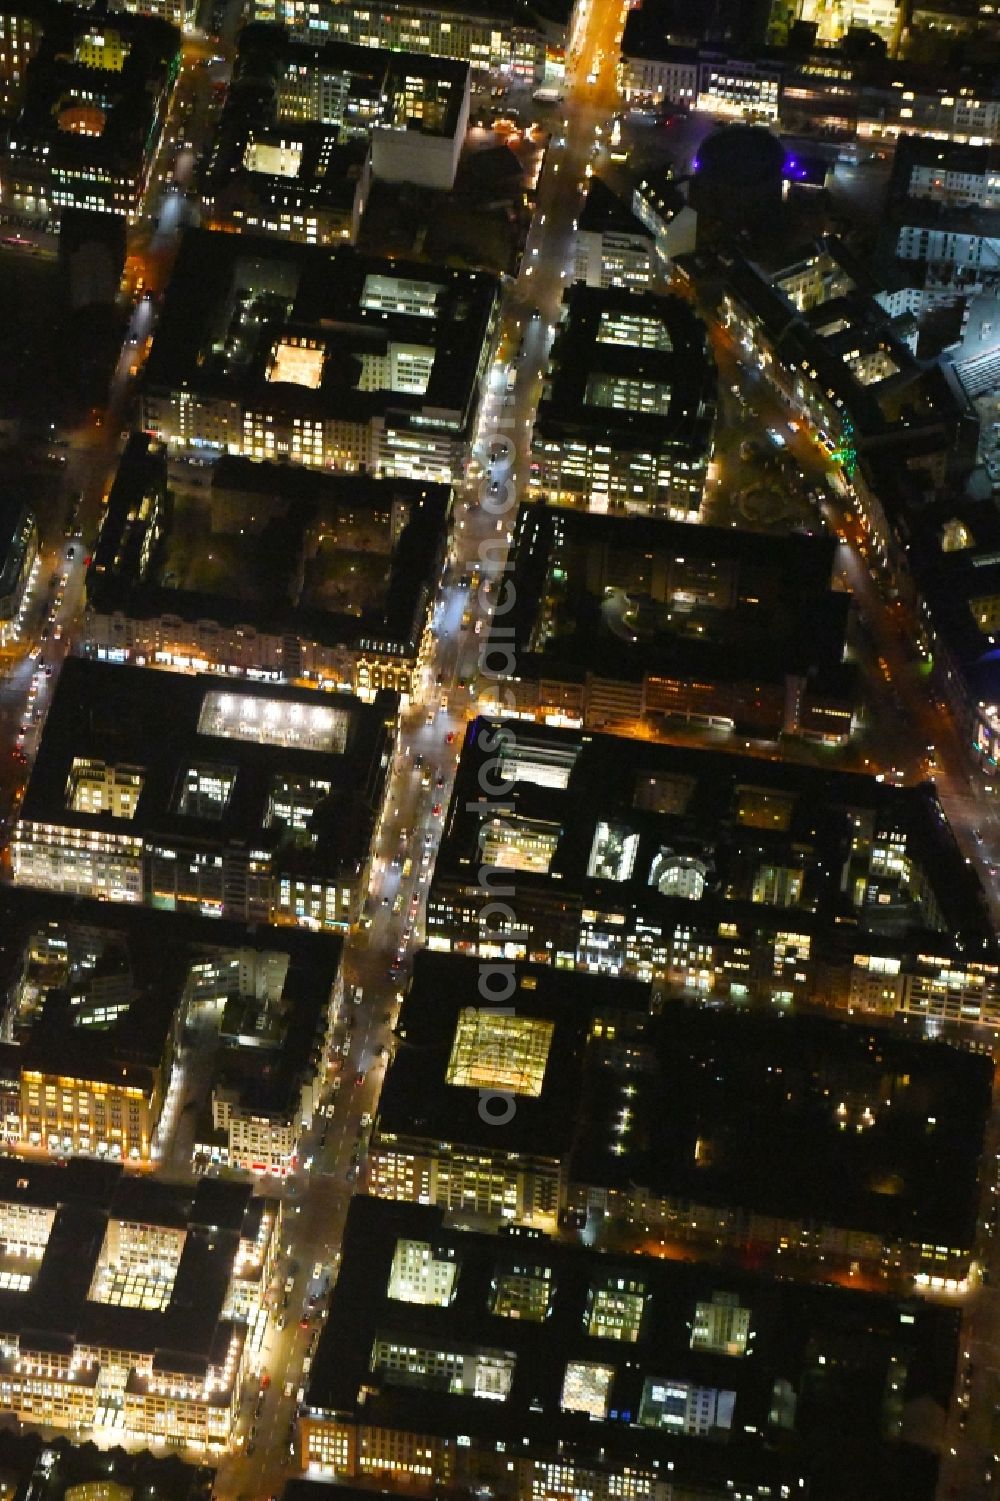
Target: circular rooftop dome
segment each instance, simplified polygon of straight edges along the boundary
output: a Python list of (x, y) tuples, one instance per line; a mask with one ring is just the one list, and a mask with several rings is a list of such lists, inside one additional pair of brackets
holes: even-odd
[(707, 137), (700, 147), (694, 163), (694, 175), (691, 185), (691, 202), (698, 210), (738, 227), (749, 218), (774, 211), (780, 203), (785, 152), (780, 140), (766, 128), (736, 124), (727, 126)]

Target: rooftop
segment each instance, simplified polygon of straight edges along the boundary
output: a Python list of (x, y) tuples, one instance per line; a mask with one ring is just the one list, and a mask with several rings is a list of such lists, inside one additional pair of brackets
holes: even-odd
[[(632, 1069), (590, 1069), (570, 1173), (575, 1182), (624, 1186), (637, 1183), (683, 1201), (861, 1230), (904, 1243), (968, 1248), (975, 1240), (979, 1196), (978, 1169), (991, 1094), (992, 1062), (942, 1044), (917, 1042), (875, 1029), (813, 1016), (790, 1016), (701, 1008), (676, 1001), (650, 1022), (642, 1060)], [(628, 1106), (627, 1126), (621, 1129), (623, 1102)]]
[[(884, 1475), (888, 1497), (904, 1472), (910, 1497), (932, 1497), (936, 1466), (897, 1442), (903, 1406), (921, 1399), (943, 1409), (947, 1402), (956, 1351), (958, 1316), (954, 1311), (828, 1287), (813, 1288), (702, 1265), (592, 1252), (521, 1231), (490, 1235), (451, 1228), (437, 1209), (355, 1197), (348, 1213), (340, 1271), (309, 1383), (306, 1416), (332, 1412), (370, 1427), (464, 1436), (463, 1443), (487, 1450), (502, 1442), (541, 1460), (570, 1445), (576, 1464), (612, 1472), (623, 1463), (668, 1467), (674, 1486), (694, 1491), (788, 1484), (793, 1495), (808, 1476), (811, 1495), (857, 1501)], [(453, 1353), (460, 1374), (448, 1385), (399, 1367), (409, 1350), (416, 1368), (424, 1349)], [(853, 1441), (829, 1443), (831, 1422)]]
[(664, 448), (690, 449), (698, 456), (710, 448), (715, 411), (716, 375), (704, 325), (688, 303), (677, 297), (574, 285), (564, 294), (562, 314), (550, 358), (550, 371), (539, 407), (534, 443), (543, 443), (548, 436), (583, 430), (602, 433), (618, 449), (658, 444)]
[(226, 456), (213, 466), (210, 490), (181, 491), (175, 484), (168, 501), (166, 451), (144, 434), (133, 435), (122, 457), (86, 581), (88, 604), (95, 612), (147, 619), (169, 614), (191, 621), (210, 619), (229, 625), (242, 624), (283, 637), (294, 631), (301, 638), (331, 646), (362, 647), (412, 655), (419, 647), (428, 617), (431, 589), (443, 556), (451, 510), (450, 487), (409, 480), (338, 474)]
[(625, 203), (607, 184), (602, 178), (596, 176), (591, 179), (583, 206), (578, 217), (578, 230), (605, 233), (614, 231), (647, 238), (651, 238), (650, 232), (640, 223)]
[(616, 518), (532, 504), (519, 510), (511, 563), (515, 605), (502, 619), (503, 640), (515, 642), (518, 675), (580, 679), (589, 672), (615, 679), (640, 680), (646, 675), (724, 679), (780, 677), (787, 673), (842, 675), (849, 596), (832, 590), (835, 540), (792, 534), (780, 537), (653, 518), (635, 518), (624, 528)]
[[(77, 1159), (61, 1166), (6, 1157), (0, 1164), (0, 1204), (53, 1212), (53, 1217), (40, 1260), (28, 1266), (32, 1276), (27, 1290), (0, 1289), (0, 1330), (16, 1339), (19, 1350), (50, 1349), (59, 1340), (70, 1353), (76, 1347), (152, 1352), (161, 1368), (207, 1378), (210, 1366), (221, 1367), (236, 1327), (224, 1312), (234, 1267), (239, 1263), (241, 1236), (255, 1244), (262, 1212), (273, 1219), (277, 1208), (269, 1201), (254, 1202), (252, 1185), (234, 1182), (188, 1185), (124, 1176), (120, 1166)], [(115, 1248), (108, 1240), (109, 1226), (116, 1223), (170, 1228), (178, 1233), (172, 1251), (164, 1246), (159, 1274), (162, 1296), (138, 1304), (116, 1287)], [(208, 1211), (202, 1204), (203, 1186), (207, 1191)]]
[(18, 118), (8, 129), (7, 149), (37, 149), (42, 141), (64, 169), (126, 160), (134, 169), (144, 160), (157, 115), (158, 94), (172, 83), (179, 61), (181, 38), (178, 29), (159, 18), (116, 11), (112, 14), (60, 3), (44, 9), (43, 42), (31, 60)]
[[(928, 935), (930, 944), (959, 935), (969, 956), (995, 959), (995, 940), (980, 881), (957, 847), (931, 783), (902, 789), (867, 776), (764, 758), (495, 720), (478, 720), (468, 729), (431, 888), (431, 938), (435, 895), (442, 883), (468, 884), (469, 873), (484, 863), (500, 865), (516, 893), (513, 908), (523, 917), (533, 905), (559, 902), (647, 915), (662, 930), (696, 920), (700, 925), (735, 920), (760, 928), (844, 935), (847, 942)], [(502, 809), (482, 793), (497, 780), (494, 755), (500, 754)]]
[[(497, 292), (497, 280), (486, 274), (366, 257), (347, 247), (327, 249), (251, 236), (194, 231), (185, 235), (145, 370), (145, 386), (150, 392), (186, 389), (190, 394), (252, 403), (255, 411), (365, 422), (391, 411), (402, 424), (413, 417), (458, 434), (471, 422), (477, 399), (482, 350), (490, 329)], [(387, 383), (385, 357), (398, 345), (407, 354)]]
[[(302, 1079), (313, 1074), (312, 1059), (339, 970), (341, 947), (336, 935), (318, 936), (288, 927), (249, 929), (233, 921), (93, 901), (9, 886), (0, 895), (0, 987), (17, 1043), (6, 1063), (49, 1072), (148, 1086), (154, 1071), (160, 1064), (167, 1036), (185, 1010), (195, 988), (240, 1011), (244, 1029), (250, 1027), (254, 1046), (242, 1046), (239, 1034), (224, 1040), (215, 1059), (213, 1079), (235, 1086), (239, 1100), (249, 1108), (280, 1112), (293, 1111), (301, 1096)], [(197, 1202), (220, 1201), (207, 1223), (221, 1224), (226, 1213), (226, 1185), (205, 1179)], [(117, 988), (107, 984), (110, 977), (121, 978)]]
[[(399, 1042), (379, 1099), (377, 1132), (480, 1144), (484, 1149), (503, 1138), (503, 1149), (559, 1159), (568, 1151), (575, 1133), (575, 1106), (581, 1068), (597, 1018), (615, 1018), (619, 1029), (634, 1030), (650, 1012), (650, 989), (641, 983), (572, 974), (543, 965), (517, 964), (517, 988), (511, 1002), (513, 1015), (498, 1016), (481, 1008), (480, 965), (476, 959), (438, 955), (421, 949), (415, 956), (412, 977), (395, 1030)], [(501, 1132), (478, 1113), (481, 1089), (509, 1090), (518, 1096), (516, 1113)]]
[[(453, 136), (458, 126), (469, 75), (469, 64), (463, 60), (356, 45), (336, 39), (313, 43), (291, 39), (285, 27), (257, 22), (242, 29), (235, 72), (236, 80), (270, 77), (275, 85), (275, 119), (283, 124), (301, 117), (302, 78), (311, 74), (342, 77), (349, 102), (342, 123), (356, 129), (377, 124), (417, 130), (423, 134)], [(282, 89), (285, 77), (296, 80), (287, 96)], [(363, 118), (370, 108), (374, 118)]]
[[(222, 845), (251, 843), (276, 854), (292, 868), (358, 868), (367, 856), (397, 710), (396, 696), (382, 692), (367, 706), (347, 695), (330, 696), (287, 686), (228, 683), (219, 677), (180, 675), (68, 657), (61, 672), (21, 809), (21, 819), (69, 827)], [(303, 820), (287, 815), (283, 789), (306, 785), (316, 793)]]

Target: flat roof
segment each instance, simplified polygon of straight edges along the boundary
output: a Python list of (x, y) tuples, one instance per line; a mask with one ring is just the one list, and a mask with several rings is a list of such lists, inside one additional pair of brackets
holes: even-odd
[[(176, 391), (253, 403), (254, 410), (366, 422), (389, 411), (402, 424), (414, 416), (457, 434), (471, 423), (478, 395), (482, 350), (492, 324), (499, 286), (493, 275), (366, 256), (344, 245), (330, 249), (263, 237), (196, 230), (184, 236), (143, 376), (147, 393)], [(422, 395), (402, 390), (360, 389), (363, 356), (383, 356), (392, 341), (430, 348), (433, 363)], [(316, 350), (320, 374), (316, 386), (274, 378), (274, 351), (283, 340), (303, 341)], [(381, 292), (364, 307), (365, 287), (403, 285), (399, 299)], [(417, 286), (427, 313), (406, 311), (408, 295)], [(252, 303), (254, 316), (248, 323), (241, 315)]]
[[(811, 1475), (821, 1475), (833, 1494), (857, 1496), (876, 1477), (912, 1470), (910, 1495), (931, 1500), (937, 1465), (907, 1455), (907, 1444), (885, 1439), (881, 1399), (892, 1375), (901, 1377), (903, 1402), (948, 1403), (957, 1347), (960, 1314), (951, 1308), (737, 1272), (725, 1267), (595, 1251), (524, 1232), (475, 1233), (454, 1227), (437, 1208), (355, 1197), (347, 1215), (340, 1269), (311, 1373), (304, 1416), (332, 1414), (362, 1426), (469, 1438), (477, 1448), (504, 1443), (535, 1459), (570, 1450), (576, 1463), (601, 1470), (628, 1462), (669, 1468), (674, 1487), (718, 1486), (789, 1485), (793, 1495)], [(508, 1367), (509, 1387), (503, 1400), (448, 1393), (439, 1382), (397, 1381), (379, 1358), (378, 1343), (463, 1354), (466, 1373), (478, 1353), (489, 1352)], [(401, 1242), (454, 1269), (450, 1300), (410, 1301), (393, 1265)], [(563, 1409), (564, 1385), (569, 1365), (604, 1368), (604, 1417)], [(666, 1387), (683, 1408), (691, 1393), (717, 1405), (714, 1438), (684, 1433), (684, 1418), (662, 1419), (657, 1404), (666, 1400)], [(747, 1354), (721, 1353), (715, 1336), (696, 1344), (693, 1328), (707, 1328), (719, 1304), (728, 1305)], [(776, 1444), (773, 1411), (775, 1383), (781, 1379), (800, 1397)], [(616, 1316), (626, 1304), (632, 1338), (614, 1338), (615, 1320), (600, 1321), (617, 1295)], [(829, 1446), (831, 1404), (853, 1442)], [(514, 1316), (518, 1293), (536, 1297), (535, 1312)], [(825, 1395), (816, 1403), (805, 1397), (818, 1384)]]
[(584, 203), (578, 217), (578, 230), (602, 233), (615, 231), (651, 240), (652, 234), (635, 216), (627, 205), (601, 177), (595, 176), (590, 181)]
[[(181, 1005), (192, 966), (213, 955), (251, 953), (288, 960), (281, 979), (280, 1002), (270, 1008), (276, 1023), (272, 1047), (222, 1046), (216, 1060), (217, 1082), (233, 1083), (243, 1106), (281, 1112), (295, 1109), (304, 1077), (312, 1077), (312, 1059), (342, 958), (341, 937), (287, 927), (247, 926), (229, 919), (207, 919), (194, 914), (103, 902), (9, 886), (0, 889), (0, 996), (8, 996), (21, 979), (27, 946), (39, 937), (64, 946), (68, 961), (75, 961), (82, 974), (78, 988), (84, 991), (92, 957), (112, 955), (126, 967), (132, 1003), (126, 1015), (106, 1029), (68, 1026), (61, 1003), (66, 1000), (58, 985), (21, 1046), (12, 1046), (7, 1064), (82, 1077), (113, 1077), (116, 1082), (149, 1082)], [(238, 1230), (247, 1206), (234, 1221), (229, 1186), (202, 1179), (195, 1200), (199, 1223)], [(168, 1190), (150, 1180), (125, 1178), (118, 1193), (151, 1195), (157, 1214), (163, 1215)], [(255, 992), (243, 998), (255, 1016), (263, 1010)]]
[[(45, 8), (42, 41), (27, 70), (20, 112), (7, 133), (6, 150), (37, 149), (42, 141), (56, 164), (67, 170), (97, 164), (113, 168), (123, 161), (137, 171), (145, 158), (156, 119), (158, 93), (169, 86), (181, 51), (181, 32), (162, 18), (119, 11), (100, 14), (81, 6), (59, 4)], [(121, 68), (98, 67), (77, 58), (77, 43), (101, 29), (122, 38), (129, 52)], [(78, 103), (84, 108), (92, 106), (95, 94), (101, 99), (102, 128), (98, 135), (59, 128), (61, 110)]]
[[(484, 1121), (479, 1113), (480, 1085), (448, 1082), (449, 1068), (460, 1022), (487, 1005), (480, 990), (481, 962), (475, 958), (457, 957), (419, 950), (414, 957), (412, 976), (394, 1032), (398, 1042), (379, 1097), (376, 1132), (404, 1136), (410, 1135), (478, 1145), (484, 1150), (516, 1151), (557, 1160), (569, 1150), (575, 1130), (575, 1108), (581, 1071), (595, 1017), (614, 1016), (620, 1030), (640, 1032), (651, 1007), (650, 986), (638, 982), (579, 975), (543, 965), (519, 964), (513, 966), (518, 988), (504, 1004), (516, 1016), (542, 1020), (552, 1026), (540, 1089), (534, 1096), (518, 1095), (517, 1108), (510, 1122), (500, 1127)], [(486, 1041), (486, 1072), (504, 1043)]]
[[(506, 828), (533, 827), (544, 831), (549, 852), (543, 868), (503, 868), (519, 920), (559, 903), (642, 915), (668, 927), (736, 920), (756, 928), (824, 935), (842, 931), (856, 945), (903, 938), (932, 944), (961, 936), (968, 958), (996, 961), (996, 939), (980, 880), (957, 846), (931, 783), (901, 788), (871, 776), (785, 761), (481, 717), (467, 731), (431, 885), (430, 918), (440, 891), (471, 885), (483, 863), (485, 829), (499, 817)], [(893, 838), (902, 841), (923, 899), (858, 897), (881, 880), (863, 850)], [(680, 863), (695, 860), (704, 872), (704, 887), (697, 901), (653, 882), (654, 867), (661, 855)], [(802, 871), (798, 894), (753, 900), (756, 872), (768, 866)], [(602, 825), (620, 852), (611, 860), (599, 852)], [(856, 819), (865, 832), (862, 852), (852, 849)], [(500, 798), (483, 797), (499, 778), (504, 790)]]
[[(216, 1185), (221, 1224), (208, 1229), (200, 1222), (198, 1186), (151, 1179), (136, 1187), (116, 1165), (75, 1159), (62, 1166), (15, 1157), (0, 1160), (0, 1203), (54, 1210), (51, 1229), (30, 1287), (24, 1291), (0, 1290), (0, 1329), (17, 1336), (24, 1348), (49, 1348), (54, 1339), (70, 1353), (75, 1344), (147, 1351), (156, 1354), (160, 1367), (175, 1370), (178, 1356), (186, 1369), (204, 1373), (209, 1362), (220, 1362), (237, 1327), (221, 1317), (253, 1192), (249, 1183), (227, 1182)], [(110, 1220), (166, 1226), (183, 1233), (183, 1243), (168, 1300), (161, 1310), (90, 1301), (90, 1293)]]
[[(452, 509), (451, 487), (408, 479), (330, 473), (299, 466), (223, 456), (213, 465), (210, 492), (195, 492), (189, 506), (210, 530), (223, 582), (214, 589), (194, 587), (202, 559), (196, 548), (189, 579), (179, 583), (170, 540), (180, 530), (177, 493), (168, 507), (167, 449), (142, 432), (132, 435), (121, 459), (86, 579), (88, 605), (96, 612), (150, 620), (166, 614), (194, 622), (209, 619), (227, 625), (252, 625), (256, 630), (284, 637), (291, 633), (320, 644), (408, 655), (418, 651), (432, 606), (432, 591), (444, 557)], [(350, 552), (355, 525), (359, 534), (353, 545), (366, 582), (360, 599), (353, 597), (343, 578), (329, 580), (320, 560), (325, 545), (333, 569), (341, 568)], [(243, 527), (220, 519), (227, 500), (259, 499), (252, 536), (242, 541)], [(143, 510), (141, 501), (154, 494), (160, 504)]]
[(781, 678), (789, 673), (842, 679), (850, 596), (832, 588), (836, 540), (825, 536), (773, 535), (652, 518), (632, 518), (625, 528), (617, 517), (534, 504), (519, 508), (510, 568), (515, 603), (499, 624), (498, 642), (514, 642), (518, 677), (581, 679), (588, 674), (635, 682), (649, 675), (717, 680)]
[[(646, 1069), (593, 1069), (587, 1081), (570, 1168), (572, 1182), (622, 1188), (636, 1185), (690, 1203), (866, 1231), (905, 1243), (968, 1249), (975, 1241), (979, 1199), (978, 1168), (991, 1101), (992, 1060), (938, 1043), (908, 1040), (879, 1028), (808, 1015), (776, 1016), (734, 1008), (705, 1008), (669, 1001), (647, 1030)], [(617, 1129), (627, 1088), (631, 1123), (624, 1133)]]
[[(715, 417), (716, 373), (705, 326), (688, 302), (676, 296), (615, 289), (593, 288), (577, 283), (564, 292), (562, 313), (550, 355), (550, 371), (539, 407), (533, 445), (582, 432), (600, 436), (619, 449), (656, 445), (704, 454), (710, 449)], [(646, 382), (664, 392), (664, 411), (631, 410), (599, 398), (594, 382), (602, 376), (613, 382)], [(641, 323), (659, 331), (656, 341), (637, 342), (614, 327)]]
[[(220, 845), (249, 840), (271, 851), (282, 847), (285, 826), (272, 818), (271, 799), (276, 776), (301, 777), (329, 782), (329, 790), (313, 818), (314, 844), (307, 850), (287, 849), (281, 860), (304, 869), (360, 866), (367, 855), (398, 709), (398, 695), (380, 691), (369, 705), (351, 696), (202, 675), (185, 675), (69, 657), (63, 665), (21, 808), (20, 819), (132, 834), (137, 839), (152, 836), (184, 840), (201, 839)], [(76, 760), (137, 770), (142, 778), (133, 817), (90, 812), (67, 805)], [(191, 767), (225, 771), (230, 784), (216, 816), (181, 809), (186, 774)], [(260, 725), (272, 711), (283, 736), (305, 738), (306, 744), (269, 743)], [(242, 714), (254, 715), (244, 726)]]

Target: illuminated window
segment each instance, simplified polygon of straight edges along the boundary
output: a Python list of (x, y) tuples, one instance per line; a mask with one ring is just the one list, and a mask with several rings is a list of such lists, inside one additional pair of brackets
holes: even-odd
[(293, 384), (317, 390), (321, 384), (325, 359), (325, 347), (313, 341), (286, 338), (278, 342), (272, 353), (272, 359), (267, 375), (268, 381)]
[(447, 1308), (454, 1296), (458, 1267), (453, 1260), (437, 1257), (430, 1243), (399, 1238), (396, 1245), (387, 1293), (388, 1298), (407, 1303)]
[(692, 1349), (702, 1349), (729, 1356), (744, 1356), (747, 1351), (750, 1329), (750, 1310), (741, 1307), (737, 1294), (715, 1292), (710, 1302), (700, 1302), (696, 1304), (690, 1344)]
[(516, 1266), (498, 1273), (494, 1282), (491, 1310), (495, 1315), (534, 1322), (542, 1322), (548, 1315), (552, 1294), (551, 1268), (545, 1266)]
[(596, 826), (588, 864), (587, 877), (622, 881), (630, 880), (638, 851), (639, 836), (622, 825), (599, 821)]
[(245, 694), (229, 694), (211, 689), (204, 697), (198, 723), (198, 734), (343, 755), (346, 743), (349, 715), (328, 705), (312, 704)]
[(144, 782), (143, 769), (127, 766), (115, 766), (96, 759), (78, 757), (73, 760), (67, 785), (66, 798), (67, 807), (75, 812), (89, 814), (112, 813), (113, 817), (130, 819), (134, 817)]
[(515, 817), (502, 819), (496, 817), (484, 825), (482, 836), (483, 863), (506, 869), (547, 874), (559, 841), (560, 831), (558, 827), (541, 821)]
[(591, 1337), (608, 1338), (633, 1343), (638, 1339), (645, 1302), (645, 1286), (642, 1280), (612, 1276), (590, 1287), (585, 1325), (588, 1333)]
[(453, 1086), (499, 1090), (529, 1097), (538, 1097), (541, 1093), (545, 1069), (554, 1031), (554, 1023), (542, 1019), (467, 1008), (459, 1017), (445, 1081)]
[(231, 766), (204, 764), (189, 767), (183, 777), (177, 801), (177, 812), (184, 816), (214, 819), (220, 819), (225, 811), (236, 780), (236, 768)]
[(593, 1418), (603, 1419), (607, 1417), (610, 1395), (615, 1373), (613, 1366), (590, 1362), (572, 1361), (567, 1364), (561, 1396), (561, 1405), (563, 1412), (582, 1412)]

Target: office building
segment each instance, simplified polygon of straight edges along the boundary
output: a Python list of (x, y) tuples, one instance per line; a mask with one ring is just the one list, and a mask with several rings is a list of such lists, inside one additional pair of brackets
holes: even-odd
[[(332, 40), (321, 43), (293, 41), (282, 27), (258, 24), (243, 28), (235, 71), (206, 174), (203, 194), (210, 221), (252, 231), (276, 225), (272, 231), (315, 244), (355, 238), (372, 168), (376, 177), (448, 191), (453, 185), (468, 123), (470, 69), (466, 62), (410, 53), (395, 53)], [(352, 235), (342, 234), (349, 204)]]
[(590, 287), (606, 288), (619, 287), (644, 291), (652, 283), (654, 266), (650, 234), (601, 178), (595, 177), (590, 180), (586, 198), (578, 216), (575, 242), (574, 279)]
[(863, 484), (862, 460), (894, 448), (900, 464), (926, 470), (938, 483), (967, 469), (970, 446), (974, 455), (978, 426), (970, 402), (953, 371), (943, 365), (921, 366), (915, 358), (917, 327), (912, 311), (912, 288), (893, 289), (870, 274), (836, 237), (823, 237), (777, 268), (766, 269), (737, 257), (727, 269), (721, 317), (749, 365), (756, 365), (794, 418), (801, 421), (854, 486), (876, 568), (888, 568), (893, 544), (876, 494)]
[(284, 1177), (299, 1158), (301, 1135), (314, 1118), (343, 989), (339, 942), (285, 927), (261, 930), (195, 916), (9, 888), (0, 905), (4, 933), (0, 951), (0, 988), (6, 1044), (2, 1063), (16, 1097), (13, 1129), (4, 1128), (8, 1144), (61, 1157), (81, 1155), (150, 1166), (162, 1159), (177, 1119), (163, 1119), (174, 1063), (185, 1028), (219, 1033), (208, 1108), (225, 1145), (224, 1161), (230, 1168)]
[[(875, 1477), (906, 1478), (908, 1496), (932, 1501), (937, 1462), (908, 1441), (902, 1414), (920, 1409), (936, 1431), (943, 1422), (955, 1365), (959, 1314), (951, 1308), (909, 1303), (831, 1286), (813, 1289), (736, 1270), (589, 1250), (524, 1233), (491, 1234), (456, 1228), (432, 1207), (388, 1205), (361, 1198), (351, 1204), (343, 1246), (343, 1262), (300, 1419), (303, 1468), (321, 1501), (358, 1500), (360, 1483), (400, 1486), (420, 1495), (442, 1486), (564, 1501), (587, 1495), (730, 1497), (758, 1501), (813, 1494), (819, 1478), (841, 1497), (861, 1497)], [(833, 1420), (850, 1428), (852, 1443), (828, 1444)], [(324, 1476), (339, 1485), (316, 1490)]]
[(824, 0), (771, 0), (770, 31), (778, 40), (785, 41), (790, 26), (797, 21), (816, 27), (815, 40), (822, 47), (834, 47), (843, 42), (850, 30), (860, 30), (873, 33), (883, 41), (890, 53), (894, 54), (899, 44), (902, 30), (909, 18), (908, 9), (900, 0), (838, 0), (837, 5), (827, 5)]
[(0, 206), (9, 213), (38, 220), (57, 219), (64, 208), (70, 207), (117, 213), (132, 221), (138, 214), (159, 143), (176, 74), (180, 65), (180, 32), (165, 21), (143, 15), (101, 13), (70, 5), (54, 5), (43, 12), (41, 40), (32, 43), (31, 65), (17, 81), (17, 111), (6, 126), (0, 148)]
[(375, 1196), (438, 1205), (459, 1220), (511, 1222), (549, 1231), (569, 1218), (594, 1244), (656, 1247), (659, 1236), (708, 1256), (723, 1246), (760, 1264), (798, 1263), (798, 1273), (822, 1282), (858, 1263), (901, 1287), (960, 1285), (968, 1278), (977, 1236), (980, 1155), (990, 1098), (990, 1059), (846, 1021), (665, 1000), (650, 1009), (647, 986), (570, 975), (531, 964), (495, 964), (491, 972), (505, 981), (503, 1008), (484, 1001), (476, 959), (418, 955), (377, 1117), (371, 1146), (370, 1187)]
[(17, 116), (23, 96), (27, 66), (41, 46), (48, 7), (43, 0), (8, 0), (0, 11), (0, 112), (7, 119)]
[(203, 1180), (197, 1187), (122, 1175), (120, 1166), (78, 1161), (61, 1166), (7, 1159), (0, 1163), (0, 1225), (12, 1267), (0, 1289), (0, 1407), (26, 1423), (65, 1429), (87, 1428), (104, 1443), (171, 1443), (219, 1453), (229, 1446), (239, 1413), (244, 1383), (259, 1350), (267, 1318), (263, 1299), (279, 1248), (281, 1201), (253, 1196), (249, 1184)]
[(19, 616), (38, 553), (39, 534), (35, 516), (27, 506), (8, 497), (0, 505), (0, 647), (6, 647), (16, 640)]
[[(1000, 1023), (997, 944), (978, 877), (958, 849), (930, 784), (903, 789), (870, 777), (757, 758), (484, 718), (469, 728), (428, 898), (427, 943), (433, 951), (516, 959), (659, 982), (671, 991), (718, 1003), (763, 1002), (783, 1008), (798, 1002), (845, 1010), (863, 993), (865, 1010), (910, 1017), (933, 1036), (944, 1020), (996, 1029)], [(491, 882), (506, 887), (503, 908), (492, 907)], [(494, 801), (481, 790), (498, 784), (505, 790)]]
[(492, 352), (498, 312), (498, 283), (492, 275), (364, 257), (345, 246), (332, 250), (251, 236), (194, 231), (185, 236), (143, 374), (140, 425), (179, 452), (207, 452), (306, 464), (314, 467), (448, 482), (463, 466)]
[(368, 707), (348, 695), (329, 696), (295, 688), (228, 681), (218, 676), (191, 676), (69, 658), (64, 664), (13, 834), (12, 867), (17, 885), (247, 921), (346, 930), (358, 921), (369, 888), (373, 841), (380, 826), (398, 710), (394, 694), (377, 695)]
[[(266, 461), (225, 457), (215, 462), (209, 488), (168, 492), (165, 449), (143, 433), (131, 437), (110, 493), (104, 523), (86, 575), (87, 605), (81, 640), (83, 653), (100, 660), (348, 689), (369, 703), (380, 689), (391, 689), (406, 703), (416, 697), (429, 669), (434, 589), (445, 562), (452, 506), (450, 487), (410, 480), (334, 474)], [(204, 547), (191, 547), (192, 534), (204, 539)]]
[(501, 709), (540, 722), (647, 735), (675, 722), (774, 740), (789, 734), (829, 745), (845, 745), (853, 732), (862, 689), (855, 669), (845, 662), (849, 597), (833, 589), (836, 542), (826, 537), (776, 536), (649, 517), (635, 518), (627, 529), (615, 518), (536, 504), (520, 508), (508, 567), (513, 605), (500, 616), (483, 660), (513, 665), (501, 678), (485, 681), (480, 701), (485, 712)]
[[(583, 977), (538, 965), (517, 965), (515, 987), (504, 1008), (490, 1008), (477, 989), (480, 967), (475, 960), (420, 951), (415, 957), (413, 975), (395, 1030), (394, 1057), (384, 1083), (369, 1151), (368, 1186), (375, 1196), (441, 1205), (456, 1215), (491, 1217), (555, 1232), (567, 1201), (567, 1165), (577, 1127), (572, 1103), (581, 1061), (588, 1049), (615, 1052), (640, 1042), (652, 1003), (649, 985), (592, 975)], [(501, 1125), (490, 1120), (486, 1098), (492, 1096)]]
[(784, 61), (780, 56), (757, 54), (738, 54), (709, 46), (673, 42), (656, 23), (657, 7), (651, 5), (647, 4), (629, 10), (622, 41), (620, 76), (623, 97), (629, 105), (670, 105), (730, 120), (770, 124), (779, 119)]
[[(623, 38), (620, 80), (624, 100), (634, 106), (663, 105), (708, 113), (724, 118), (779, 125), (786, 131), (815, 131), (835, 136), (846, 159), (857, 160), (855, 144), (891, 143), (906, 132), (978, 147), (996, 140), (1000, 123), (1000, 97), (989, 61), (963, 60), (960, 66), (885, 58), (875, 48), (860, 58), (835, 45), (814, 46), (804, 53), (797, 48), (769, 47), (724, 48), (698, 35), (700, 27), (677, 31), (663, 25), (661, 5), (650, 0), (630, 9)], [(827, 15), (841, 16), (841, 9), (828, 8)]]
[(206, 228), (239, 233), (264, 234), (312, 245), (355, 244), (372, 182), (370, 151), (365, 141), (339, 142), (337, 129), (309, 122), (285, 127), (255, 120), (250, 111), (238, 113), (232, 94), (214, 143), (201, 194)]
[(566, 292), (532, 437), (532, 458), (529, 484), (532, 498), (599, 511), (689, 519), (699, 506), (712, 453), (716, 406), (716, 374), (704, 326), (688, 303), (676, 297), (575, 285)]
[(994, 148), (967, 146), (904, 134), (897, 143), (888, 195), (888, 209), (883, 230), (884, 247), (903, 262), (922, 262), (928, 278), (937, 289), (951, 285), (966, 293), (1000, 278), (1000, 160)]
[(193, 0), (108, 0), (108, 7), (112, 11), (159, 18), (180, 29), (191, 28), (195, 23), (197, 7)]
[(511, 4), (493, 4), (488, 8), (455, 0), (408, 0), (389, 8), (375, 9), (359, 0), (254, 0), (252, 20), (283, 24), (293, 38), (304, 42), (343, 41), (364, 47), (416, 53), (468, 62), (477, 72), (503, 73), (524, 84), (545, 82), (546, 78), (561, 78), (565, 67), (566, 18), (551, 21)]

